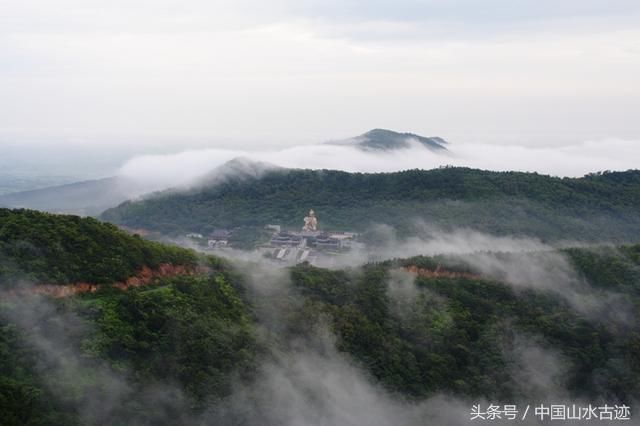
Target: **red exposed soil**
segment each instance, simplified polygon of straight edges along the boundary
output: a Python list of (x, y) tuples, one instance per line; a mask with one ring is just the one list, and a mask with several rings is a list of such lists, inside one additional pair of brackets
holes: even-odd
[[(154, 269), (144, 266), (136, 275), (129, 277), (125, 282), (116, 282), (109, 285), (124, 290), (134, 287), (139, 287), (155, 283), (162, 278), (187, 275), (192, 275), (201, 274), (209, 272), (209, 267), (190, 267), (165, 263)], [(44, 295), (55, 298), (63, 298), (72, 296), (83, 293), (92, 293), (97, 291), (102, 285), (84, 282), (73, 283), (61, 285), (51, 284), (38, 284), (25, 290), (27, 293)]]
[(450, 271), (443, 269), (439, 266), (434, 270), (424, 268), (420, 268), (414, 265), (405, 266), (405, 270), (409, 272), (417, 275), (422, 277), (433, 278), (456, 278), (477, 279), (481, 279), (481, 276), (479, 275), (467, 272), (460, 272)]

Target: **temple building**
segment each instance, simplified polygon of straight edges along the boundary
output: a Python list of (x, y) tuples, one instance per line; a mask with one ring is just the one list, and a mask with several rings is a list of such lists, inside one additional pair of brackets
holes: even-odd
[(352, 232), (331, 232), (320, 230), (318, 218), (312, 208), (303, 220), (304, 225), (300, 231), (283, 230), (277, 225), (268, 225), (274, 232), (268, 245), (262, 247), (269, 257), (282, 261), (294, 263), (306, 261), (312, 262), (324, 256), (338, 255), (343, 252), (350, 249), (357, 234)]

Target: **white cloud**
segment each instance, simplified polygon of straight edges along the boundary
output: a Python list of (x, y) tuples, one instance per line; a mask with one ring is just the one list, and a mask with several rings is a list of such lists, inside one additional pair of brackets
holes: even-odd
[(189, 184), (230, 160), (241, 157), (289, 168), (332, 169), (353, 172), (388, 172), (412, 169), (430, 169), (445, 165), (465, 166), (491, 170), (506, 171), (510, 170), (535, 172), (560, 176), (581, 176), (588, 173), (605, 170), (624, 170), (637, 168), (640, 163), (640, 141), (608, 140), (585, 142), (581, 144), (559, 147), (536, 147), (478, 144), (450, 144), (448, 153), (435, 153), (419, 146), (401, 150), (378, 152), (364, 151), (354, 147), (323, 144), (297, 146), (275, 151), (247, 151), (214, 149), (185, 151), (177, 154), (139, 156), (128, 161), (120, 170), (121, 175), (152, 184), (158, 189)]

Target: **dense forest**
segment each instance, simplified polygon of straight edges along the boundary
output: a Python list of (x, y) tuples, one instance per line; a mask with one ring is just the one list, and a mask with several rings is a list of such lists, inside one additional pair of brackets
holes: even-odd
[(253, 369), (256, 346), (252, 323), (246, 307), (221, 273), (208, 277), (178, 277), (164, 280), (154, 285), (125, 291), (110, 289), (62, 300), (22, 299), (7, 298), (0, 306), (0, 407), (3, 425), (155, 424), (186, 424), (186, 420), (220, 397), (230, 394), (233, 380), (242, 380)]
[(195, 254), (191, 251), (144, 240), (138, 236), (125, 233), (112, 224), (104, 223), (92, 218), (81, 218), (77, 216), (57, 215), (27, 210), (0, 209), (0, 286), (5, 287), (20, 281), (31, 281), (62, 284), (81, 281), (99, 284), (121, 281), (133, 275), (144, 266), (154, 268), (163, 263), (194, 266), (197, 261)]
[[(256, 424), (282, 424), (284, 420), (273, 420), (269, 408), (256, 403), (265, 388), (257, 385), (271, 360), (300, 346), (309, 351), (319, 328), (327, 327), (339, 356), (348, 359), (389, 394), (411, 405), (438, 394), (511, 402), (527, 398), (543, 398), (551, 390), (529, 383), (517, 374), (534, 362), (530, 354), (550, 353), (560, 366), (556, 384), (570, 398), (611, 403), (636, 401), (640, 396), (640, 245), (616, 247), (567, 249), (552, 254), (568, 264), (585, 292), (599, 302), (614, 294), (623, 298), (612, 310), (630, 309), (624, 320), (579, 309), (556, 290), (535, 282), (524, 288), (483, 275), (482, 269), (462, 256), (442, 256), (392, 260), (341, 270), (328, 270), (305, 264), (286, 269), (254, 264), (233, 264), (208, 256), (206, 273), (164, 279), (147, 286), (125, 290), (104, 286), (99, 291), (60, 299), (3, 293), (0, 305), (0, 411), (5, 425), (149, 424)], [(138, 261), (187, 260), (193, 253), (143, 241), (94, 220), (21, 211), (2, 211), (3, 262), (30, 268), (35, 260), (58, 267), (47, 279), (118, 279), (120, 273), (108, 276), (98, 272), (121, 251), (148, 254)], [(86, 258), (79, 246), (63, 244), (79, 231), (97, 246), (95, 252)], [(38, 250), (6, 250), (22, 241), (37, 242)], [(320, 402), (325, 394), (305, 389), (301, 397)], [(16, 270), (3, 269), (3, 290), (9, 287)], [(446, 274), (414, 274), (406, 271), (411, 267), (429, 271), (446, 270)], [(20, 223), (28, 218), (41, 232), (25, 232)], [(240, 406), (232, 404), (240, 389), (249, 394)], [(519, 253), (516, 265), (537, 254)], [(497, 253), (495, 259), (509, 261), (510, 253)], [(278, 382), (269, 392), (278, 393), (285, 384)], [(48, 270), (36, 264), (38, 275)], [(77, 262), (83, 269), (69, 269)]]
[(558, 178), (533, 173), (484, 171), (464, 168), (441, 168), (427, 171), (421, 170), (374, 174), (303, 170), (274, 170), (259, 177), (241, 176), (198, 187), (188, 191), (170, 191), (153, 195), (143, 200), (126, 202), (105, 212), (102, 218), (113, 223), (156, 231), (169, 235), (191, 232), (207, 233), (216, 228), (259, 227), (272, 223), (298, 228), (310, 207), (317, 212), (322, 229), (366, 231), (374, 224), (387, 224), (397, 229), (401, 235), (412, 235), (420, 222), (445, 230), (462, 226), (498, 235), (532, 236), (548, 240), (567, 239), (589, 241), (634, 242), (640, 235), (640, 171), (615, 172), (589, 175), (582, 178)]
[[(563, 355), (569, 367), (562, 384), (574, 398), (626, 400), (631, 401), (640, 395), (637, 379), (640, 375), (640, 323), (636, 314), (640, 304), (640, 245), (604, 253), (572, 248), (566, 254), (580, 273), (589, 278), (593, 292), (618, 291), (630, 300), (634, 313), (628, 323), (617, 324), (606, 318), (588, 318), (575, 311), (567, 302), (552, 292), (529, 289), (518, 291), (506, 284), (488, 279), (465, 277), (417, 277), (410, 299), (394, 296), (389, 285), (389, 273), (397, 266), (414, 265), (431, 269), (446, 263), (446, 259), (422, 257), (368, 265), (358, 271), (330, 271), (302, 265), (291, 270), (294, 284), (306, 297), (304, 316), (315, 311), (327, 313), (331, 319), (334, 332), (339, 336), (338, 347), (352, 356), (390, 389), (414, 397), (423, 397), (442, 391), (457, 395), (480, 396), (503, 400), (525, 396), (526, 392), (514, 378), (514, 360), (505, 355), (505, 348), (514, 346), (519, 336), (537, 336), (538, 343)], [(452, 271), (469, 272), (469, 267), (454, 260)]]

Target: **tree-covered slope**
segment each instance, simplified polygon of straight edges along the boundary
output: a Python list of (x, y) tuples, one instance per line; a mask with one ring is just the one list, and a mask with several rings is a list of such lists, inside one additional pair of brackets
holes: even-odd
[[(256, 351), (253, 320), (250, 310), (240, 297), (235, 276), (220, 259), (196, 257), (192, 251), (147, 241), (125, 233), (114, 226), (89, 218), (57, 215), (25, 210), (0, 210), (0, 402), (1, 424), (9, 425), (159, 424), (170, 418), (181, 425), (212, 401), (229, 394), (233, 385), (250, 371)], [(143, 268), (153, 268), (166, 263), (190, 267), (193, 274), (159, 278), (145, 285), (124, 290), (108, 285), (99, 286), (95, 292), (71, 293), (62, 298), (41, 297), (42, 283), (59, 284), (82, 282), (109, 284), (126, 279)], [(206, 268), (194, 269), (199, 262), (206, 262)]]
[[(544, 398), (559, 394), (558, 388), (575, 399), (593, 400), (632, 401), (640, 397), (640, 319), (637, 314), (640, 303), (640, 245), (612, 249), (573, 249), (553, 254), (564, 257), (587, 283), (581, 296), (590, 295), (603, 302), (611, 292), (623, 295), (628, 305), (613, 302), (609, 309), (632, 310), (628, 317), (614, 321), (596, 310), (581, 310), (540, 281), (526, 288), (520, 288), (488, 278), (450, 275), (416, 277), (414, 282), (406, 281), (406, 276), (392, 276), (402, 267), (413, 265), (432, 270), (447, 263), (445, 258), (420, 257), (364, 266), (363, 270), (335, 271), (300, 265), (292, 269), (293, 286), (306, 298), (294, 327), (301, 334), (309, 332), (302, 318), (330, 318), (332, 330), (338, 336), (337, 347), (351, 356), (391, 391), (420, 398), (440, 392), (461, 396), (513, 401), (522, 398)], [(545, 375), (556, 375), (555, 384), (547, 390), (533, 385)], [(451, 271), (470, 272), (463, 259), (450, 260)], [(533, 383), (518, 375), (518, 371), (541, 368), (542, 363), (545, 370), (536, 371)], [(556, 361), (545, 360), (544, 352)]]
[(323, 229), (351, 229), (364, 232), (373, 224), (383, 223), (394, 226), (402, 233), (411, 234), (416, 220), (445, 229), (465, 227), (502, 235), (526, 235), (549, 239), (578, 239), (582, 240), (633, 241), (640, 237), (640, 171), (606, 173), (578, 178), (557, 178), (532, 173), (483, 171), (463, 168), (442, 168), (428, 171), (415, 170), (393, 173), (364, 174), (335, 171), (276, 170), (259, 177), (244, 176), (240, 179), (228, 179), (224, 182), (183, 192), (166, 192), (141, 201), (129, 201), (105, 212), (101, 218), (114, 223), (145, 228), (170, 234), (192, 231), (206, 233), (217, 227), (263, 226), (272, 222), (297, 228), (310, 207), (316, 211)]
[(188, 424), (210, 404), (231, 393), (232, 387), (250, 375), (256, 353), (254, 327), (249, 312), (223, 273), (217, 273), (209, 277), (183, 276), (165, 280), (155, 285), (122, 291), (115, 289), (63, 300), (44, 300), (33, 296), (29, 298), (11, 298), (0, 304), (0, 410), (3, 426), (128, 424), (134, 425)]
[(85, 282), (99, 284), (126, 280), (144, 267), (155, 268), (164, 263), (171, 263), (177, 265), (194, 266), (196, 262), (196, 255), (188, 250), (147, 241), (119, 230), (116, 226), (93, 219), (74, 216), (57, 215), (27, 210), (16, 210), (0, 209), (0, 287), (14, 284), (19, 280), (60, 284), (76, 282)]
[[(319, 353), (318, 357), (344, 357), (387, 393), (415, 403), (442, 393), (458, 398), (485, 399), (498, 402), (538, 401), (551, 397), (567, 397), (571, 400), (629, 404), (640, 396), (640, 323), (636, 313), (640, 303), (640, 245), (613, 249), (570, 249), (557, 254), (567, 260), (596, 297), (618, 291), (636, 310), (622, 322), (616, 322), (581, 311), (548, 287), (519, 288), (480, 275), (461, 258), (425, 257), (390, 261), (343, 270), (327, 270), (302, 264), (275, 275), (234, 271), (213, 257), (209, 275), (177, 277), (126, 291), (105, 287), (95, 293), (53, 300), (31, 296), (4, 298), (0, 306), (0, 408), (6, 425), (168, 424), (287, 424), (287, 412), (276, 413), (270, 404), (260, 407), (256, 400), (271, 402), (298, 379), (263, 381), (274, 367), (270, 360), (278, 356), (296, 364), (297, 347), (314, 350), (314, 335), (325, 326), (332, 332), (338, 355)], [(303, 380), (305, 388), (287, 404), (294, 411), (305, 397), (322, 405), (328, 389)], [(438, 265), (467, 275), (417, 276), (404, 270), (411, 265), (433, 271)], [(269, 419), (255, 414), (260, 408), (269, 413)]]
[[(271, 405), (292, 388), (295, 392), (285, 405), (295, 412), (316, 403), (321, 414), (326, 401), (351, 397), (344, 389), (327, 388), (318, 375), (295, 377), (301, 351), (317, 351), (316, 359), (328, 359), (338, 367), (340, 357), (370, 381), (360, 386), (375, 386), (375, 392), (415, 404), (442, 393), (461, 399), (532, 403), (550, 398), (628, 404), (640, 399), (640, 245), (619, 247), (578, 248), (536, 253), (482, 253), (393, 260), (340, 270), (329, 270), (302, 264), (285, 270), (254, 263), (235, 266), (209, 256), (207, 273), (169, 278), (125, 291), (105, 285), (95, 292), (54, 299), (0, 288), (0, 412), (6, 425), (191, 424), (290, 424), (287, 412), (276, 412)], [(80, 248), (66, 247), (76, 233), (86, 233), (106, 259), (119, 256), (118, 250), (146, 251), (150, 246), (157, 262), (177, 253), (191, 260), (193, 253), (140, 240), (94, 220), (22, 211), (3, 212), (3, 241), (35, 241), (20, 219), (27, 218), (48, 237), (38, 241), (39, 254), (20, 266), (28, 269), (35, 259), (62, 269), (53, 276), (68, 277), (74, 262), (81, 262), (80, 279), (95, 273), (103, 258), (83, 255)], [(329, 329), (330, 349), (315, 347), (319, 331)], [(269, 376), (276, 368), (273, 359), (285, 359), (286, 376)], [(492, 273), (501, 262), (509, 273), (503, 281)], [(519, 270), (527, 278), (525, 286), (517, 279)], [(313, 373), (314, 363), (301, 364)], [(47, 272), (36, 262), (36, 273)], [(19, 260), (13, 251), (4, 255)]]

